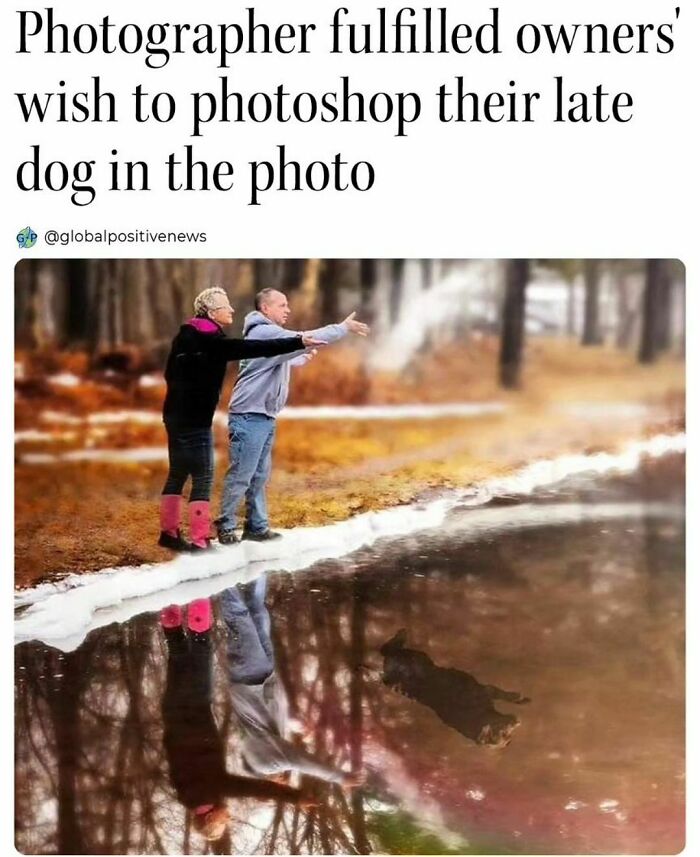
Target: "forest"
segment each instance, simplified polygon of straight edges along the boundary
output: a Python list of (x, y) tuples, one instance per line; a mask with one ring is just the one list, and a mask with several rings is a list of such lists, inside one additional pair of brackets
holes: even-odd
[[(436, 308), (448, 301), (453, 324), (501, 333), (501, 373), (505, 386), (517, 383), (528, 309), (528, 285), (551, 290), (550, 304), (559, 302), (560, 317), (546, 320), (547, 332), (579, 339), (582, 345), (598, 345), (608, 340), (620, 348), (636, 348), (640, 362), (653, 362), (659, 354), (673, 347), (684, 352), (684, 270), (679, 262), (664, 260), (515, 260), (491, 263), (483, 278), (474, 277), (475, 262), (456, 260), (276, 260), (61, 259), (24, 262), (17, 267), (15, 318), (17, 346), (32, 349), (62, 348), (85, 349), (96, 362), (124, 348), (137, 347), (146, 363), (157, 361), (182, 320), (188, 316), (195, 294), (212, 284), (223, 285), (236, 306), (250, 310), (255, 292), (264, 287), (275, 287), (289, 294), (295, 328), (303, 329), (336, 320), (350, 307), (369, 323), (378, 323), (380, 334), (395, 326), (409, 310), (417, 289), (434, 292)], [(431, 331), (421, 318), (414, 321), (427, 339)], [(471, 302), (479, 304), (479, 314), (469, 312)], [(536, 323), (538, 305), (530, 310)]]
[[(418, 499), (427, 492), (461, 486), (512, 470), (537, 458), (617, 446), (659, 432), (673, 432), (684, 426), (685, 285), (682, 264), (667, 260), (589, 260), (319, 259), (239, 260), (95, 259), (24, 261), (17, 266), (15, 295), (16, 579), (22, 585), (76, 571), (165, 559), (142, 523), (152, 519), (167, 459), (160, 413), (164, 394), (163, 368), (173, 335), (191, 314), (194, 295), (213, 284), (225, 286), (236, 312), (230, 335), (238, 335), (258, 289), (271, 285), (287, 293), (292, 311), (289, 328), (303, 330), (341, 320), (352, 311), (372, 328), (366, 339), (348, 337), (293, 373), (289, 406), (280, 416), (269, 502), (278, 527), (324, 524)], [(214, 425), (217, 454), (215, 497), (227, 458), (225, 408), (236, 373), (233, 367), (224, 385)], [(66, 523), (74, 518), (82, 523), (79, 533)]]

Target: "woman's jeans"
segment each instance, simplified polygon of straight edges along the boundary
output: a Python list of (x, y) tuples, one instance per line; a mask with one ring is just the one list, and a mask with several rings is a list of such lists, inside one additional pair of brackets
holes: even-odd
[(271, 675), (275, 667), (273, 648), (271, 638), (271, 624), (269, 614), (265, 604), (266, 584), (265, 574), (255, 580), (242, 586), (231, 587), (222, 593), (220, 604), (221, 613), (226, 629), (227, 661), (230, 680), (235, 683), (254, 684), (261, 684)]
[(262, 533), (269, 529), (265, 491), (271, 468), (271, 459), (276, 423), (275, 419), (262, 414), (251, 413), (247, 414), (231, 414), (229, 420), (229, 454), (230, 464), (225, 477), (222, 497), (221, 514), (217, 521), (219, 531), (235, 529), (237, 508), (245, 496), (246, 503), (245, 529), (253, 533)]
[(193, 480), (189, 501), (206, 501), (210, 500), (214, 471), (213, 436), (211, 428), (203, 429), (175, 430), (166, 426), (168, 437), (169, 471), (162, 493), (164, 495), (180, 495), (189, 476)]

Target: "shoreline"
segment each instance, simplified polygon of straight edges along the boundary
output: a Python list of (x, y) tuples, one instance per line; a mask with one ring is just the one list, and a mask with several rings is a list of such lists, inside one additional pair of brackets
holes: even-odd
[[(37, 639), (65, 651), (73, 650), (92, 629), (117, 621), (124, 621), (139, 613), (158, 609), (171, 603), (175, 594), (180, 603), (213, 594), (228, 585), (257, 577), (264, 563), (266, 571), (300, 571), (319, 561), (343, 557), (382, 538), (397, 537), (439, 526), (457, 505), (471, 505), (481, 512), (494, 512), (512, 522), (513, 509), (484, 509), (491, 497), (514, 493), (524, 497), (538, 489), (578, 473), (630, 472), (638, 467), (644, 456), (659, 457), (665, 454), (685, 452), (686, 434), (677, 433), (629, 443), (618, 453), (598, 452), (591, 455), (564, 455), (553, 459), (536, 461), (510, 475), (488, 479), (468, 490), (458, 489), (430, 501), (365, 513), (334, 524), (290, 531), (279, 545), (247, 543), (229, 547), (219, 547), (203, 556), (182, 555), (166, 563), (109, 568), (96, 572), (71, 575), (56, 584), (44, 584), (17, 592), (15, 604), (23, 612), (15, 621), (15, 643)], [(560, 510), (564, 522), (573, 514), (581, 514), (582, 507), (575, 504), (575, 509)], [(629, 509), (610, 509), (603, 515), (629, 514)], [(473, 523), (478, 528), (480, 521), (476, 516)]]

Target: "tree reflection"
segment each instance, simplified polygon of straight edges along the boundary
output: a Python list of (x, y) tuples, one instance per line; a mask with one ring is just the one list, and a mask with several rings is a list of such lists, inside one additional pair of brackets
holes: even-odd
[[(643, 596), (650, 579), (674, 617), (681, 604), (666, 557), (678, 562), (677, 534), (649, 530), (669, 525), (648, 517), (637, 535), (620, 526), (622, 574), (606, 572), (609, 588), (600, 594), (593, 585), (609, 547), (584, 527), (568, 531), (567, 563), (561, 563), (561, 545), (544, 529), (458, 547), (449, 563), (444, 540), (404, 541), (402, 550), (364, 550), (342, 563), (325, 562), (303, 573), (270, 575), (265, 599), (265, 577), (212, 598), (213, 620), (203, 647), (185, 627), (165, 629), (160, 615), (148, 615), (92, 632), (77, 651), (65, 654), (33, 643), (16, 648), (16, 811), (18, 848), (27, 853), (369, 853), (430, 848), (434, 854), (467, 847), (448, 843), (446, 831), (489, 824), (510, 831), (533, 815), (555, 838), (564, 827), (582, 838), (561, 841), (561, 851), (578, 851), (596, 830), (598, 850), (630, 850), (628, 839), (608, 839), (611, 815), (592, 822), (565, 809), (560, 789), (572, 783), (569, 770), (546, 754), (606, 756), (608, 733), (597, 728), (611, 708), (600, 692), (602, 663), (616, 690), (660, 700), (659, 717), (678, 725), (678, 688), (683, 672), (670, 671), (665, 695), (644, 681), (667, 651), (683, 666), (677, 642), (682, 616), (660, 622), (659, 611)], [(650, 701), (642, 718), (630, 703), (625, 726), (630, 749), (621, 746), (610, 782), (630, 783), (630, 802), (646, 770), (667, 785), (681, 764), (674, 729), (660, 736)], [(542, 702), (524, 715), (525, 725), (505, 754), (488, 754), (474, 743), (499, 712), (493, 701), (525, 702), (519, 693), (499, 690), (495, 683), (511, 687), (517, 674), (518, 687)], [(217, 802), (220, 783), (232, 823), (216, 841), (207, 841), (195, 827), (196, 807)], [(214, 753), (197, 775), (207, 794), (182, 798), (195, 779), (187, 707)], [(659, 637), (643, 668), (624, 679), (620, 671), (644, 645), (624, 633), (635, 626), (645, 644)], [(257, 710), (251, 721), (248, 679), (269, 682), (274, 707)], [(663, 742), (663, 764), (649, 747), (644, 769), (634, 768), (637, 743), (650, 737)], [(468, 796), (477, 766), (492, 802)], [(341, 787), (343, 774), (367, 770), (367, 783), (351, 790)], [(591, 648), (589, 640), (616, 643), (616, 660)], [(241, 646), (255, 633), (257, 658), (241, 660)], [(583, 716), (589, 696), (597, 706), (590, 735)], [(607, 636), (619, 604), (633, 611)], [(410, 628), (411, 649), (400, 638), (385, 646), (399, 627)], [(548, 669), (557, 681), (536, 687), (538, 671)], [(461, 753), (456, 769), (448, 767), (443, 758)], [(517, 756), (516, 769), (494, 766)], [(658, 553), (653, 565), (642, 560), (648, 551)], [(592, 766), (592, 779), (609, 775)], [(533, 657), (522, 647), (533, 640)], [(289, 800), (297, 789), (306, 800)], [(411, 699), (393, 692), (398, 685)]]

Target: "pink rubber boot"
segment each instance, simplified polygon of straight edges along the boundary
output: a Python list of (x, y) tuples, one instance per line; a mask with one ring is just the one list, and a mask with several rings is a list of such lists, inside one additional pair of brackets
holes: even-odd
[(203, 633), (211, 629), (212, 617), (210, 600), (208, 599), (197, 599), (189, 604), (187, 610), (187, 623), (189, 630), (198, 633)]
[(191, 550), (207, 550), (210, 546), (209, 542), (210, 526), (210, 506), (209, 501), (190, 501), (189, 506), (190, 528)]
[(170, 605), (162, 609), (160, 615), (160, 624), (165, 629), (172, 629), (180, 627), (183, 621), (183, 615), (182, 608), (178, 605)]
[(190, 545), (182, 537), (180, 533), (180, 523), (182, 499), (181, 495), (161, 495), (160, 508), (160, 526), (161, 530), (158, 545), (176, 551), (190, 551)]

